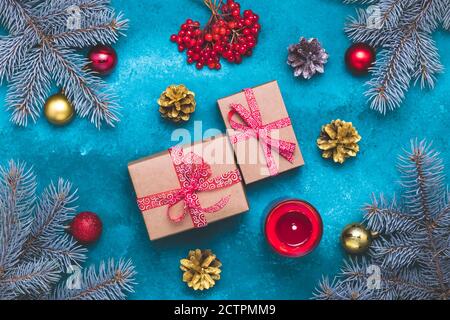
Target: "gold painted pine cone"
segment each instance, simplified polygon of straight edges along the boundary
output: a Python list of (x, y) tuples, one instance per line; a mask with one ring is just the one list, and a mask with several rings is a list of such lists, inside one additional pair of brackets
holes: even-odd
[(323, 158), (332, 158), (334, 162), (342, 164), (348, 157), (355, 157), (359, 151), (359, 147), (358, 143), (361, 139), (361, 137), (353, 126), (351, 122), (347, 122), (337, 119), (339, 120), (334, 120), (330, 123), (323, 126), (319, 137), (317, 140), (317, 145), (319, 149), (323, 150), (322, 155)]
[(171, 85), (163, 92), (158, 100), (159, 108), (159, 112), (161, 113), (162, 117), (167, 118), (175, 122), (183, 121), (187, 121), (190, 119), (190, 115), (195, 111), (196, 106), (195, 93), (189, 90), (183, 85)]
[(198, 249), (189, 251), (188, 258), (180, 260), (180, 268), (183, 272), (183, 282), (186, 282), (189, 287), (195, 290), (207, 290), (213, 287), (218, 279), (219, 281), (221, 272), (220, 268), (222, 264), (210, 250), (203, 250)]

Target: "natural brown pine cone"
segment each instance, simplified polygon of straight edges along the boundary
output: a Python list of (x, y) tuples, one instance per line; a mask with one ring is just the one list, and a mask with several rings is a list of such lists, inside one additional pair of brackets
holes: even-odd
[(203, 250), (197, 249), (189, 251), (188, 258), (179, 260), (181, 264), (180, 268), (183, 272), (183, 282), (186, 282), (189, 287), (195, 290), (207, 290), (213, 287), (216, 281), (221, 279), (220, 278), (221, 269), (222, 264), (210, 250)]
[(159, 107), (159, 111), (164, 118), (167, 118), (175, 122), (184, 121), (188, 121), (190, 118), (190, 114), (194, 112), (196, 105), (195, 96), (194, 92), (190, 91), (183, 85), (171, 85), (163, 92), (158, 100)]
[(323, 126), (321, 133), (317, 141), (317, 145), (319, 149), (323, 150), (322, 155), (323, 158), (333, 158), (333, 161), (337, 163), (344, 163), (347, 158), (356, 156), (359, 151), (359, 147), (357, 143), (361, 140), (361, 137), (353, 126), (351, 122), (347, 122), (337, 119), (339, 120), (334, 120), (330, 123)]

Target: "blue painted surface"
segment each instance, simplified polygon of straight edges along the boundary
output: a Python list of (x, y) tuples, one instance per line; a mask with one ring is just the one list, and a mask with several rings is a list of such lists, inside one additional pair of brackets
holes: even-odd
[[(168, 39), (187, 17), (207, 21), (207, 13), (200, 0), (142, 1), (113, 0), (113, 4), (131, 20), (128, 36), (116, 45), (120, 61), (115, 73), (107, 78), (108, 83), (117, 93), (123, 108), (122, 122), (114, 129), (97, 130), (85, 120), (76, 120), (65, 128), (54, 128), (42, 117), (37, 124), (24, 129), (11, 124), (4, 104), (5, 86), (0, 89), (0, 159), (2, 163), (11, 158), (24, 160), (33, 165), (39, 176), (40, 187), (61, 176), (71, 180), (79, 191), (79, 209), (98, 212), (104, 223), (104, 233), (100, 241), (91, 248), (89, 264), (111, 256), (133, 258), (138, 272), (135, 299), (255, 299), (264, 298), (307, 299), (322, 274), (336, 274), (344, 256), (338, 241), (339, 232), (347, 223), (361, 220), (361, 206), (369, 201), (372, 192), (391, 194), (400, 189), (396, 183), (399, 177), (395, 167), (397, 154), (415, 137), (428, 138), (441, 151), (446, 165), (450, 168), (448, 128), (450, 118), (447, 112), (450, 73), (440, 74), (436, 90), (429, 92), (411, 89), (402, 108), (384, 117), (369, 110), (363, 96), (365, 78), (355, 78), (346, 72), (342, 57), (349, 43), (342, 30), (347, 15), (353, 12), (353, 8), (338, 1), (316, 0), (290, 1), (241, 1), (242, 8), (251, 8), (260, 15), (263, 29), (259, 44), (252, 57), (239, 66), (225, 64), (221, 72), (199, 71), (185, 63), (185, 58)], [(306, 167), (248, 187), (248, 197), (251, 208), (250, 213), (212, 225), (206, 230), (190, 232), (155, 243), (150, 243), (141, 217), (135, 204), (134, 195), (127, 171), (127, 162), (171, 147), (170, 135), (176, 126), (160, 119), (155, 102), (163, 88), (172, 83), (183, 83), (197, 93), (198, 107), (193, 120), (202, 121), (204, 129), (213, 128), (224, 129), (216, 104), (216, 99), (273, 79), (278, 80), (304, 155)], [(296, 197), (308, 200), (321, 212), (324, 223), (324, 236), (317, 250), (305, 258), (294, 260), (282, 258), (272, 253), (265, 243), (262, 228), (267, 205), (279, 197)], [(359, 157), (341, 166), (322, 160), (315, 144), (321, 125), (336, 118), (352, 121), (363, 137)], [(178, 262), (191, 248), (212, 248), (223, 262), (223, 278), (214, 289), (204, 293), (194, 293), (182, 283)], [(301, 36), (318, 37), (330, 55), (325, 74), (307, 82), (294, 79), (286, 61), (286, 47)], [(450, 66), (450, 43), (448, 34), (440, 32), (435, 35), (444, 65)], [(182, 127), (192, 132), (195, 125), (192, 121)]]

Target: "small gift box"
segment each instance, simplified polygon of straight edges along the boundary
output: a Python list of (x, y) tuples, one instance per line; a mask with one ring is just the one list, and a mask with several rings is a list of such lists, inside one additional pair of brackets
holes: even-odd
[(191, 145), (171, 148), (167, 151), (130, 163), (128, 168), (137, 197), (138, 205), (143, 215), (151, 241), (192, 229), (204, 227), (209, 223), (224, 219), (245, 212), (249, 209), (241, 177), (234, 158), (233, 151), (227, 138), (222, 135)]
[(273, 81), (256, 87), (252, 89), (246, 89), (240, 93), (218, 100), (218, 104), (237, 158), (245, 183), (249, 184), (303, 165), (304, 161), (287, 111), (277, 82)]

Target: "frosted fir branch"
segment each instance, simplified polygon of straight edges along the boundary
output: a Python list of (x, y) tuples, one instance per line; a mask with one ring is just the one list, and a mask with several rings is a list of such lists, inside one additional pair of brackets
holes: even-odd
[(399, 157), (399, 163), (398, 167), (402, 177), (401, 184), (405, 189), (404, 199), (406, 200), (406, 206), (409, 212), (414, 215), (420, 215), (422, 220), (427, 219), (432, 221), (440, 211), (442, 203), (442, 198), (445, 196), (446, 190), (444, 183), (445, 176), (443, 173), (444, 166), (442, 161), (439, 157), (439, 153), (431, 149), (433, 145), (429, 144), (424, 141), (417, 142), (416, 140), (411, 142), (411, 151), (405, 153), (405, 155)]
[(19, 36), (6, 36), (0, 37), (0, 86), (4, 80), (9, 81), (17, 69), (23, 62), (27, 52), (33, 46), (33, 42), (26, 39), (26, 34), (22, 34)]
[(350, 39), (354, 42), (363, 42), (375, 47), (376, 46), (384, 46), (391, 42), (392, 38), (395, 34), (393, 31), (387, 28), (383, 28), (383, 33), (378, 29), (368, 27), (369, 13), (365, 10), (359, 9), (357, 13), (356, 17), (349, 17), (346, 25), (344, 30)]
[(415, 48), (417, 56), (417, 60), (413, 76), (416, 80), (415, 81), (415, 85), (420, 79), (420, 84), (422, 89), (426, 87), (433, 89), (435, 85), (436, 78), (436, 74), (442, 73), (444, 68), (440, 62), (440, 57), (435, 43), (428, 34), (421, 32), (416, 32), (413, 36), (415, 44)]
[(1, 24), (5, 26), (10, 32), (14, 34), (24, 30), (26, 27), (30, 17), (28, 12), (29, 6), (23, 3), (20, 3), (16, 0), (2, 0), (0, 3), (0, 20)]
[(416, 59), (414, 49), (414, 44), (411, 38), (399, 31), (397, 36), (401, 40), (395, 41), (393, 45), (389, 45), (385, 50), (380, 53), (374, 66), (371, 70), (373, 77), (367, 84), (370, 87), (366, 94), (371, 102), (371, 108), (383, 114), (388, 110), (392, 110), (399, 107), (405, 96), (405, 93), (408, 89), (412, 76), (409, 70), (410, 66), (414, 65)]
[(10, 161), (7, 167), (0, 166), (0, 203), (2, 209), (8, 217), (11, 217), (16, 220), (28, 219), (30, 216), (29, 212), (33, 207), (36, 197), (35, 198), (36, 184), (36, 179), (32, 171), (32, 168), (27, 168), (25, 163), (17, 163), (13, 161)]
[[(113, 95), (105, 89), (106, 84), (87, 69), (87, 61), (72, 49), (79, 49), (99, 44), (113, 44), (127, 28), (128, 20), (124, 19), (122, 14), (116, 14), (107, 1), (95, 0), (73, 0), (55, 1), (51, 0), (33, 1), (1, 0), (0, 21), (12, 33), (7, 37), (0, 37), (0, 82), (6, 78), (10, 83), (7, 98), (8, 109), (12, 111), (11, 121), (25, 127), (30, 119), (35, 122), (40, 114), (40, 110), (49, 93), (52, 78), (63, 89), (81, 117), (88, 117), (99, 129), (103, 122), (113, 127), (119, 119), (118, 106)], [(71, 30), (68, 26), (68, 20), (73, 17), (74, 12), (67, 9), (74, 5), (80, 18), (80, 28)]]
[(117, 41), (121, 30), (126, 30), (127, 26), (128, 20), (122, 18), (119, 14), (116, 19), (100, 24), (63, 32), (51, 37), (53, 41), (56, 45), (60, 46), (76, 48), (80, 48), (97, 45), (100, 41), (103, 44), (112, 44)]
[(444, 10), (444, 14), (442, 19), (443, 23), (443, 27), (448, 30), (450, 29), (450, 6), (449, 6)]
[[(355, 42), (365, 42), (379, 49), (380, 51), (377, 61), (371, 70), (372, 78), (367, 84), (369, 88), (366, 92), (371, 108), (383, 114), (400, 106), (405, 97), (405, 93), (409, 90), (410, 82), (420, 83), (422, 88), (426, 87), (434, 88), (437, 74), (441, 73), (443, 69), (436, 45), (430, 35), (442, 24), (445, 28), (449, 26), (448, 12), (449, 8), (448, 0), (388, 0), (366, 1), (349, 1), (343, 2), (373, 5), (374, 12), (366, 10), (358, 9), (355, 17), (350, 18), (345, 30), (349, 37)], [(372, 26), (370, 22), (375, 22), (377, 27)]]
[(38, 255), (42, 256), (49, 260), (57, 261), (60, 268), (58, 269), (62, 272), (75, 265), (80, 266), (86, 259), (87, 249), (81, 246), (68, 234), (61, 234), (53, 237), (52, 241), (40, 241), (33, 244), (33, 246), (26, 248), (26, 252), (23, 254), (22, 259), (29, 260)]
[(99, 267), (98, 271), (92, 266), (83, 271), (81, 279), (80, 289), (68, 289), (66, 285), (60, 285), (50, 298), (53, 300), (121, 300), (125, 298), (125, 293), (133, 292), (132, 285), (133, 287), (135, 272), (131, 261), (127, 261), (121, 260), (116, 264), (112, 258), (107, 262), (102, 262)]
[[(34, 123), (39, 118), (41, 108), (46, 99), (51, 86), (51, 80), (48, 71), (48, 62), (45, 58), (46, 45), (40, 48), (32, 48), (18, 71), (12, 78), (8, 88), (7, 99), (8, 110), (12, 110), (11, 121), (20, 126), (26, 126), (30, 117)], [(33, 66), (31, 69), (29, 66)]]
[[(59, 266), (55, 261), (49, 260), (41, 259), (35, 261), (22, 263), (18, 265), (13, 269), (5, 273), (3, 277), (0, 278), (0, 299), (15, 299), (15, 298), (31, 296), (40, 294), (41, 292), (45, 292), (51, 289), (54, 284), (60, 279), (60, 271)], [(5, 290), (6, 295), (3, 297), (2, 291)]]
[(84, 71), (83, 70), (87, 63), (86, 59), (80, 57), (72, 50), (61, 47), (51, 47), (50, 54), (50, 60), (54, 61), (52, 68), (53, 77), (58, 86), (62, 87), (65, 94), (74, 105), (76, 110), (80, 117), (88, 117), (93, 124), (100, 129), (102, 123), (104, 122), (113, 127), (115, 122), (119, 121), (118, 106), (114, 101), (114, 96), (108, 92), (103, 81), (92, 72)]
[(36, 183), (35, 178), (30, 169), (26, 169), (25, 165), (22, 163), (17, 164), (11, 161), (8, 167), (0, 167), (0, 264), (0, 278), (12, 267), (18, 262), (22, 249), (24, 243), (29, 232), (29, 228), (32, 218), (31, 213), (35, 199), (34, 193), (36, 188)]
[(36, 216), (30, 228), (30, 233), (26, 241), (23, 246), (22, 258), (28, 260), (37, 255), (45, 256), (51, 260), (57, 260), (65, 268), (74, 264), (78, 265), (85, 260), (86, 249), (78, 245), (71, 237), (66, 234), (65, 227), (69, 221), (74, 217), (75, 209), (72, 205), (77, 199), (76, 192), (71, 191), (72, 187), (69, 182), (60, 179), (57, 185), (51, 184), (43, 193), (36, 210)]
[[(424, 141), (412, 140), (410, 151), (406, 151), (399, 159), (399, 169), (401, 173), (401, 185), (404, 189), (399, 206), (395, 201), (389, 202), (382, 196), (379, 200), (374, 197), (371, 205), (366, 205), (364, 222), (370, 230), (379, 232), (381, 236), (375, 239), (366, 257), (361, 260), (352, 258), (345, 264), (335, 281), (320, 283), (315, 296), (319, 299), (351, 299), (355, 298), (372, 299), (450, 299), (450, 213), (449, 192), (444, 183), (444, 168), (438, 153), (431, 148), (431, 144)], [(367, 273), (367, 265), (374, 265), (380, 268), (380, 289), (368, 290), (367, 282), (372, 275)]]
[(374, 256), (379, 258), (382, 262), (381, 267), (392, 269), (408, 267), (416, 262), (422, 248), (421, 244), (416, 242), (416, 238), (403, 234), (399, 234), (395, 235), (392, 235), (386, 238), (382, 237), (373, 243), (372, 249)]
[[(39, 299), (48, 298), (63, 274), (69, 269), (85, 260), (87, 250), (79, 245), (70, 234), (65, 232), (65, 228), (74, 213), (73, 202), (77, 199), (70, 183), (60, 179), (56, 185), (52, 184), (44, 191), (36, 206), (36, 180), (32, 170), (27, 168), (25, 164), (12, 162), (6, 167), (0, 166), (0, 300), (11, 299)], [(125, 262), (121, 260), (116, 264), (111, 260), (107, 265), (102, 264), (98, 273), (92, 267), (86, 271), (83, 282), (85, 291), (77, 291), (80, 299), (121, 299), (125, 298), (126, 293), (132, 291), (134, 268), (130, 261)], [(61, 283), (61, 293), (70, 296), (75, 292), (67, 293)]]
[(379, 200), (373, 195), (371, 204), (367, 204), (364, 208), (365, 215), (364, 222), (370, 230), (381, 234), (388, 235), (395, 233), (411, 233), (417, 230), (418, 226), (418, 218), (415, 217), (407, 213), (402, 211), (402, 208), (398, 206), (395, 199), (389, 204), (382, 194)]

